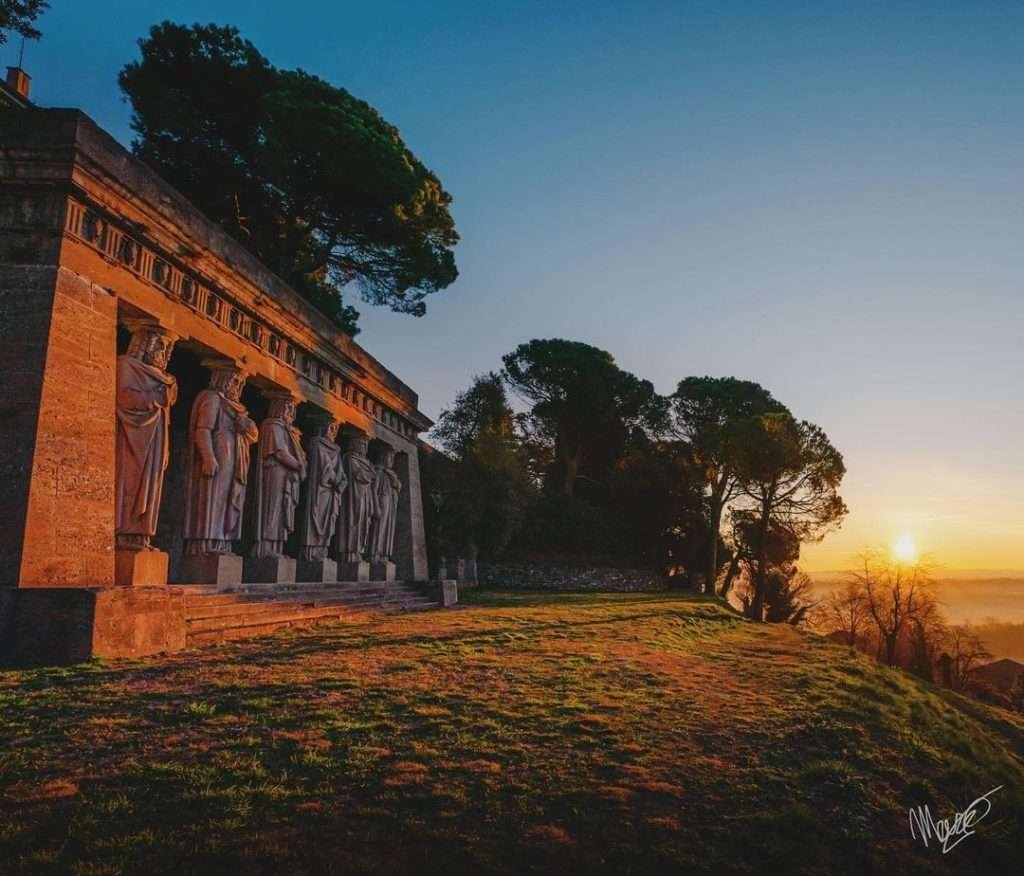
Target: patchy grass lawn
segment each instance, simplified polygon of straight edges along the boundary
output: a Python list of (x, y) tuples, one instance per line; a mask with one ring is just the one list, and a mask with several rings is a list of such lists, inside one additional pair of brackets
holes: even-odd
[[(353, 873), (578, 871), (727, 873), (1019, 872), (1024, 832), (1024, 725), (1009, 715), (931, 689), (814, 636), (745, 622), (713, 599), (675, 595), (475, 595), (462, 610), (403, 615), (318, 628), (158, 659), (0, 674), (0, 871), (7, 873)], [(992, 812), (974, 835), (946, 855), (911, 843), (907, 808), (926, 803), (942, 818), (1001, 783)]]

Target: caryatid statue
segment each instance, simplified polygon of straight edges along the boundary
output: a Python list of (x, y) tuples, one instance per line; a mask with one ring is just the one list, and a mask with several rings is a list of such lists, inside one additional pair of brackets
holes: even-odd
[(343, 503), (343, 512), (339, 519), (338, 551), (340, 559), (347, 562), (359, 562), (366, 558), (370, 547), (370, 533), (373, 520), (377, 513), (377, 501), (374, 487), (376, 476), (375, 468), (367, 456), (368, 438), (356, 435), (350, 439), (348, 449), (342, 457), (343, 469), (348, 481)]
[(232, 365), (205, 362), (212, 370), (210, 387), (200, 392), (193, 405), (189, 428), (190, 444), (188, 453), (184, 534), (186, 555), (231, 553), (234, 541), (241, 538), (242, 514), (247, 486), (250, 446), (259, 438), (259, 431), (239, 399), (246, 379), (245, 374)]
[(178, 391), (175, 378), (165, 372), (175, 338), (156, 323), (139, 320), (128, 324), (133, 333), (126, 353), (117, 357), (115, 480), (116, 547), (121, 550), (148, 550), (156, 530), (164, 476), (169, 461), (169, 429), (170, 409), (176, 400)]
[(308, 441), (308, 466), (307, 499), (303, 517), (301, 560), (321, 561), (327, 558), (329, 544), (334, 535), (344, 493), (348, 480), (342, 464), (341, 448), (336, 442), (338, 423), (332, 420), (324, 428), (324, 434), (311, 437)]
[(386, 447), (383, 452), (381, 462), (375, 466), (375, 478), (374, 487), (377, 503), (377, 512), (371, 532), (371, 552), (374, 561), (388, 561), (392, 556), (399, 495), (403, 484), (394, 470), (395, 451), (390, 447)]
[(259, 463), (257, 467), (254, 530), (254, 542), (251, 554), (254, 558), (284, 557), (284, 545), (295, 526), (295, 515), (302, 480), (306, 477), (306, 456), (301, 443), (301, 432), (294, 425), (297, 404), (290, 393), (270, 394), (269, 412), (259, 429)]

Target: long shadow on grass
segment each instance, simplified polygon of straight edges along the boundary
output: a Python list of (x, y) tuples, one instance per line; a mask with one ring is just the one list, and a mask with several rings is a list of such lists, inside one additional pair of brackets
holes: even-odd
[[(55, 687), (84, 690), (102, 686), (113, 680), (129, 682), (157, 681), (199, 659), (205, 668), (231, 665), (243, 660), (246, 665), (277, 665), (294, 661), (310, 654), (328, 650), (336, 652), (359, 651), (380, 647), (464, 645), (468, 647), (490, 642), (502, 636), (528, 634), (539, 638), (552, 631), (563, 633), (607, 628), (615, 625), (672, 618), (732, 626), (742, 622), (738, 616), (718, 611), (702, 613), (695, 618), (693, 611), (660, 609), (619, 613), (609, 617), (533, 621), (526, 619), (512, 624), (488, 626), (482, 629), (466, 629), (449, 632), (432, 632), (403, 636), (379, 635), (379, 623), (355, 624), (345, 622), (252, 639), (226, 646), (219, 652), (202, 649), (177, 653), (140, 666), (137, 662), (91, 663), (68, 668), (44, 668), (0, 673), (0, 681), (13, 679), (20, 690), (40, 690)], [(625, 607), (643, 603), (635, 603), (616, 603)]]

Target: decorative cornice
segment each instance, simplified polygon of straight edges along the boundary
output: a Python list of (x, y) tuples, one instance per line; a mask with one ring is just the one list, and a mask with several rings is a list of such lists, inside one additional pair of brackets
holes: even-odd
[(176, 304), (183, 306), (292, 370), (347, 404), (356, 408), (411, 441), (425, 427), (423, 423), (401, 414), (370, 394), (353, 379), (365, 373), (359, 366), (339, 354), (330, 364), (305, 348), (284, 329), (262, 315), (258, 316), (214, 281), (187, 265), (184, 259), (163, 251), (146, 237), (142, 229), (129, 233), (130, 224), (98, 205), (90, 204), (80, 195), (68, 197), (64, 234), (89, 246), (109, 263), (129, 272), (137, 279), (157, 289)]

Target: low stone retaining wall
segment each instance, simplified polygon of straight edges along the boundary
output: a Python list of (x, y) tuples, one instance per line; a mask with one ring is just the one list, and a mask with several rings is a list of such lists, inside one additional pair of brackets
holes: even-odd
[(480, 562), (478, 569), (480, 586), (496, 589), (528, 589), (583, 592), (647, 592), (667, 589), (666, 581), (659, 573), (648, 570), (584, 566), (561, 566), (533, 563), (508, 563), (494, 564)]

